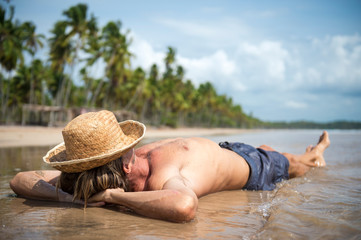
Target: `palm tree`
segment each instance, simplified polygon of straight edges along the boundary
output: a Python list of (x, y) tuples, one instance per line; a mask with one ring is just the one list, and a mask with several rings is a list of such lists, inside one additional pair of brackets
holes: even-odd
[[(89, 68), (94, 67), (94, 64), (99, 64), (102, 56), (101, 47), (102, 47), (101, 36), (99, 36), (98, 31), (93, 31), (93, 34), (89, 35), (87, 39), (87, 43), (84, 49), (85, 53), (89, 54), (87, 55), (89, 56), (85, 59), (86, 61), (86, 65), (84, 68), (84, 73), (86, 77), (83, 77), (84, 82), (85, 86), (85, 93), (84, 91), (85, 99), (85, 103), (84, 101), (85, 106), (90, 107), (90, 106), (95, 107), (95, 103), (101, 89), (103, 81), (100, 81), (101, 84), (96, 84), (96, 80), (93, 78), (89, 77), (87, 72)], [(96, 89), (93, 85), (97, 85)], [(95, 66), (98, 67), (99, 69), (99, 66)]]
[(5, 86), (2, 76), (0, 76), (0, 92), (1, 108), (3, 120), (5, 120), (6, 113), (7, 109), (8, 99), (10, 88), (9, 84), (11, 76), (11, 72), (16, 68), (19, 62), (23, 62), (23, 56), (22, 52), (23, 48), (22, 44), (21, 33), (22, 30), (19, 22), (17, 21), (13, 22), (14, 11), (14, 7), (10, 6), (10, 14), (8, 18), (6, 18), (6, 11), (0, 4), (0, 61), (1, 67), (7, 71), (8, 78), (8, 82)]
[(40, 59), (34, 59), (31, 66), (32, 72), (31, 70), (34, 86), (33, 84), (34, 96), (34, 103), (43, 105), (45, 104), (49, 104), (50, 96), (48, 87), (50, 82), (52, 78), (52, 74), (51, 70), (49, 66), (44, 64)]
[[(83, 4), (79, 4), (71, 7), (69, 9), (63, 12), (63, 15), (66, 16), (66, 20), (64, 22), (67, 28), (70, 28), (70, 32), (66, 33), (65, 38), (69, 41), (74, 41), (74, 48), (72, 57), (70, 59), (71, 73), (71, 77), (74, 77), (74, 68), (77, 63), (78, 65), (79, 57), (79, 51), (84, 48), (85, 42), (88, 36), (92, 35), (98, 31), (95, 17), (93, 15), (88, 21), (87, 14), (87, 5)], [(67, 84), (63, 106), (67, 106), (70, 92), (72, 85), (71, 81)]]
[[(23, 64), (18, 66), (16, 73), (9, 85), (10, 91), (9, 97), (8, 104), (11, 110), (7, 115), (11, 115), (13, 121), (16, 121), (24, 112), (21, 111), (21, 106), (29, 101), (30, 96), (31, 92), (30, 91), (32, 80), (35, 80), (35, 82), (41, 82), (42, 74), (41, 70), (42, 64), (40, 60), (34, 60), (30, 66)], [(41, 95), (41, 84), (37, 84), (34, 95), (40, 99)], [(40, 115), (36, 113), (33, 113), (29, 116), (31, 117), (30, 121), (32, 122)], [(36, 79), (32, 79), (34, 75), (32, 74), (35, 73)]]
[(172, 74), (172, 70), (171, 65), (175, 62), (175, 58), (176, 52), (174, 48), (170, 47), (168, 47), (168, 51), (164, 60), (165, 61), (166, 69), (165, 77)]
[[(103, 28), (102, 33), (103, 44), (102, 48), (102, 52), (103, 58), (106, 63), (105, 73), (108, 80), (108, 84), (106, 96), (103, 105), (112, 108), (113, 106), (112, 99), (116, 97), (116, 88), (122, 89), (127, 82), (127, 73), (129, 76), (130, 63), (130, 59), (132, 55), (129, 51), (129, 46), (131, 42), (128, 38), (129, 31), (124, 34), (120, 33), (121, 25), (121, 21), (113, 22), (111, 21)], [(122, 95), (125, 91), (120, 90)], [(122, 104), (125, 105), (124, 101)]]
[(50, 50), (50, 54), (51, 67), (54, 73), (55, 84), (53, 84), (52, 92), (56, 102), (52, 103), (61, 107), (63, 100), (65, 93), (66, 79), (64, 75), (65, 66), (70, 60), (73, 47), (72, 44), (66, 36), (66, 30), (67, 26), (64, 21), (57, 21), (54, 26), (51, 32), (53, 36), (49, 40)]
[(197, 109), (196, 108), (196, 89), (193, 84), (190, 80), (187, 80), (184, 84), (182, 91), (183, 99), (184, 101), (181, 106), (182, 106), (179, 116), (180, 125), (185, 125), (188, 123), (186, 122), (190, 123), (188, 117), (195, 113), (196, 113)]
[(204, 126), (210, 127), (212, 122), (212, 108), (214, 104), (216, 95), (216, 92), (213, 86), (210, 82), (206, 82), (206, 83), (201, 84), (198, 89), (198, 102), (199, 106), (198, 106), (200, 111), (199, 114), (199, 121), (198, 119), (199, 124), (206, 125)]
[(126, 110), (132, 110), (139, 113), (142, 110), (140, 110), (144, 104), (144, 101), (141, 101), (142, 96), (144, 96), (145, 86), (146, 86), (145, 77), (145, 73), (143, 69), (139, 67), (133, 72), (129, 82), (124, 86), (127, 87), (122, 89), (118, 88), (120, 90), (126, 90), (119, 93), (119, 96), (122, 96), (122, 99), (118, 99), (121, 101), (122, 100), (127, 103), (125, 107), (123, 108)]
[[(22, 24), (22, 36), (24, 43), (24, 48), (29, 52), (32, 57), (31, 63), (32, 61), (33, 63), (35, 53), (38, 49), (43, 47), (43, 44), (42, 39), (44, 39), (44, 35), (40, 34), (36, 34), (35, 30), (36, 28), (34, 24), (30, 22), (26, 22)], [(33, 71), (31, 71), (30, 86), (30, 90), (29, 103), (32, 104), (34, 103), (34, 82)]]
[(29, 98), (30, 91), (30, 88), (31, 68), (25, 65), (22, 65), (18, 67), (16, 74), (13, 78), (9, 85), (10, 91), (9, 105), (11, 106), (18, 105), (22, 105), (22, 104), (27, 102)]
[(175, 56), (176, 52), (172, 47), (168, 47), (168, 50), (164, 59), (164, 62), (166, 69), (160, 82), (160, 91), (162, 108), (161, 112), (162, 118), (162, 123), (168, 125), (172, 126), (176, 126), (175, 119), (176, 114), (173, 110), (174, 102), (174, 95), (176, 92), (176, 84), (175, 77), (173, 74), (173, 70), (172, 66), (175, 61)]
[(150, 119), (150, 123), (157, 125), (159, 125), (160, 116), (161, 102), (160, 96), (159, 77), (159, 70), (157, 65), (153, 64), (151, 67), (149, 78), (147, 79), (145, 85), (146, 83), (144, 94), (144, 106), (142, 111), (141, 120)]

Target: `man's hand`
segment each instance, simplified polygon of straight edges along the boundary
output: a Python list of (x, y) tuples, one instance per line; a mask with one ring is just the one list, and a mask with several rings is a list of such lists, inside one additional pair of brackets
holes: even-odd
[(124, 189), (122, 188), (117, 188), (115, 189), (107, 189), (94, 195), (89, 199), (88, 198), (88, 202), (93, 204), (94, 203), (101, 202), (105, 203), (109, 203), (110, 201), (110, 194), (111, 192), (118, 193), (123, 193), (124, 191)]
[[(71, 195), (67, 193), (63, 192), (62, 194), (59, 194), (59, 202), (70, 202), (81, 205), (85, 205), (85, 202), (82, 200), (77, 199), (73, 200), (73, 195)], [(106, 205), (104, 201), (93, 201), (91, 202), (88, 200), (87, 206), (94, 207), (98, 207)], [(59, 189), (59, 191), (63, 191), (61, 190)]]

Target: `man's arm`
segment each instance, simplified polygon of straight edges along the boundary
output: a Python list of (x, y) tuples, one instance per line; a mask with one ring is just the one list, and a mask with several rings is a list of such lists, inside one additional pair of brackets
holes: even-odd
[(26, 198), (42, 200), (48, 200), (64, 202), (72, 202), (73, 196), (59, 189), (57, 194), (55, 185), (60, 175), (60, 171), (52, 171), (35, 171), (21, 172), (15, 175), (15, 176), (10, 182), (10, 186), (13, 191), (17, 194)]
[(93, 196), (88, 202), (97, 201), (103, 201), (109, 203), (117, 204), (125, 206), (131, 209), (137, 213), (144, 216), (176, 222), (183, 222), (192, 220), (195, 216), (198, 204), (198, 199), (195, 193), (183, 183), (181, 177), (173, 177), (167, 181), (162, 190), (156, 191), (130, 192), (125, 192), (121, 189), (108, 189)]

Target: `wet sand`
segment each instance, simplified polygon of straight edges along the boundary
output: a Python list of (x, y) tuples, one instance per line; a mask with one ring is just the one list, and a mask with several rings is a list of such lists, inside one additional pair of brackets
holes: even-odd
[[(78, 205), (25, 199), (15, 196), (8, 183), (17, 172), (38, 169), (51, 169), (40, 160), (50, 146), (0, 148), (0, 239), (50, 239), (54, 240), (85, 239), (243, 239), (361, 239), (361, 233), (361, 156), (361, 131), (335, 131), (330, 131), (331, 146), (325, 152), (326, 168), (314, 168), (304, 176), (282, 182), (274, 191), (226, 191), (208, 195), (200, 199), (196, 219), (188, 223), (178, 224), (146, 218), (111, 206), (84, 209)], [(234, 135), (214, 135), (206, 137), (216, 142), (223, 141), (242, 141), (255, 146), (267, 144), (283, 152), (302, 153), (308, 145), (317, 143), (321, 130), (272, 130), (250, 132)], [(156, 140), (148, 137), (144, 142)], [(158, 131), (157, 137), (165, 136)], [(193, 130), (191, 135), (198, 134)]]
[[(13, 126), (0, 126), (0, 147), (4, 147), (47, 146), (55, 145), (63, 141), (61, 132), (63, 128), (61, 127), (53, 127)], [(169, 128), (156, 128), (147, 126), (146, 134), (144, 139), (159, 139), (164, 138), (185, 137), (202, 136), (225, 135), (230, 135), (239, 134), (251, 131), (257, 131), (255, 130), (236, 129), (228, 128), (179, 128), (175, 129)]]

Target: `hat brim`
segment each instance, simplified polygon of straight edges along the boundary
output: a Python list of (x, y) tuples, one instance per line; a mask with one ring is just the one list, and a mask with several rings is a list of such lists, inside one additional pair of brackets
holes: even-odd
[(103, 154), (82, 159), (76, 159), (68, 160), (66, 154), (66, 148), (64, 142), (60, 143), (52, 149), (43, 157), (43, 161), (54, 168), (64, 172), (72, 173), (81, 172), (104, 165), (120, 157), (138, 144), (144, 137), (146, 128), (145, 125), (139, 122), (130, 120), (118, 123), (127, 139), (131, 143), (121, 148), (111, 149), (111, 150)]

